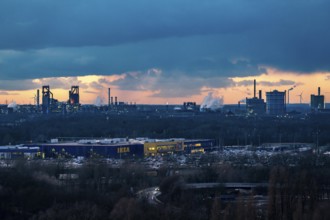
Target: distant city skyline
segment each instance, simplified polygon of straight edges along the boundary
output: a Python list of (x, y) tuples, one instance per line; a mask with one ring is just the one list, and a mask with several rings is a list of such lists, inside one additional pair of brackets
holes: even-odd
[(19, 0), (5, 0), (0, 2), (0, 103), (15, 101), (20, 104), (32, 104), (36, 89), (41, 89), (42, 85), (49, 85), (58, 101), (68, 101), (68, 91), (72, 85), (80, 85), (81, 103), (92, 104), (99, 95), (107, 104), (107, 88), (111, 88), (112, 94), (120, 101), (142, 104), (181, 104), (187, 101), (192, 101), (200, 104), (209, 92), (213, 92), (215, 96), (224, 97), (224, 104), (235, 104), (239, 101), (253, 96), (253, 79), (257, 79), (257, 90), (262, 90), (264, 100), (266, 91), (276, 90), (283, 91), (296, 86), (290, 93), (290, 103), (300, 103), (300, 93), (304, 103), (310, 103), (310, 94), (316, 94), (319, 86), (326, 102), (330, 102), (330, 61), (330, 29), (328, 23), (330, 19), (330, 2), (325, 0), (310, 1), (306, 0), (295, 1), (274, 0), (266, 1), (224, 0), (220, 1), (178, 0), (159, 1), (143, 0), (112, 1), (98, 0), (91, 2), (86, 0), (68, 1), (33, 0), (28, 2)]

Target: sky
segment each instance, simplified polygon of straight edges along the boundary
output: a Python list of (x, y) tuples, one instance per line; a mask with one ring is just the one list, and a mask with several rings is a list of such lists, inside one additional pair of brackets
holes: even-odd
[(68, 100), (68, 91), (72, 85), (80, 86), (81, 102), (85, 104), (93, 103), (98, 95), (107, 103), (107, 88), (111, 87), (111, 94), (121, 101), (142, 104), (178, 104), (188, 101), (200, 103), (210, 91), (214, 96), (223, 97), (225, 104), (234, 103), (253, 95), (253, 79), (257, 79), (257, 88), (264, 92), (276, 89), (283, 91), (295, 87), (290, 93), (290, 102), (300, 102), (300, 94), (303, 102), (308, 103), (311, 94), (316, 94), (318, 85), (329, 103), (330, 101), (330, 12), (330, 1), (326, 0), (176, 0), (96, 0), (92, 1), (86, 0), (0, 0), (0, 103), (8, 103), (12, 101), (23, 104), (33, 104), (36, 89), (41, 89), (42, 85), (49, 85), (56, 99), (63, 101)]

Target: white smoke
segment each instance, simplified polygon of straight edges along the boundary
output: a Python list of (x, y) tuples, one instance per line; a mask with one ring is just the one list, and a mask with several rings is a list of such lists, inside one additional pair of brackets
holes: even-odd
[(213, 93), (211, 91), (204, 99), (200, 107), (200, 111), (210, 110), (212, 111), (216, 111), (220, 109), (222, 107), (223, 103), (223, 97), (213, 97)]
[(17, 110), (17, 106), (18, 107), (15, 101), (11, 102), (7, 107), (8, 108), (12, 108), (14, 111)]
[(103, 98), (99, 96), (97, 96), (94, 102), (94, 105), (98, 107), (100, 107), (103, 103)]

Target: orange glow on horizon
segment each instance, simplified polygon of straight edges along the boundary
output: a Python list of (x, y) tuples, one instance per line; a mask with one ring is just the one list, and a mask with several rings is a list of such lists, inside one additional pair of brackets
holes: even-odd
[[(205, 87), (201, 88), (200, 94), (183, 97), (156, 97), (160, 91), (143, 90), (139, 91), (129, 90), (122, 90), (117, 86), (111, 83), (117, 80), (125, 78), (125, 74), (114, 75), (110, 76), (98, 75), (94, 75), (74, 77), (48, 78), (34, 79), (33, 82), (40, 86), (40, 97), (41, 95), (41, 86), (46, 82), (50, 87), (55, 99), (57, 99), (61, 102), (66, 102), (68, 99), (68, 92), (70, 89), (71, 82), (80, 86), (80, 100), (82, 104), (93, 104), (97, 96), (102, 98), (104, 104), (107, 104), (108, 96), (107, 92), (109, 87), (111, 88), (111, 96), (118, 96), (118, 101), (141, 104), (181, 104), (184, 102), (191, 101), (200, 104), (205, 96), (211, 91), (216, 96), (224, 98), (224, 104), (234, 104), (243, 99), (253, 96), (253, 84), (245, 85), (239, 85), (240, 82), (249, 81), (257, 79), (257, 95), (259, 90), (263, 91), (262, 96), (265, 100), (265, 92), (274, 90), (285, 91), (294, 85), (281, 85), (273, 86), (261, 85), (262, 81), (270, 83), (277, 83), (281, 80), (290, 80), (295, 82), (296, 86), (290, 93), (290, 103), (299, 103), (300, 99), (299, 95), (302, 93), (303, 103), (310, 103), (310, 94), (317, 94), (317, 88), (321, 86), (321, 92), (325, 97), (325, 102), (330, 102), (330, 89), (329, 85), (330, 79), (330, 73), (299, 74), (292, 72), (285, 72), (269, 68), (267, 70), (268, 73), (257, 76), (241, 77), (235, 77), (231, 78), (235, 85), (227, 88), (209, 88)], [(19, 104), (34, 104), (34, 97), (36, 94), (36, 89), (31, 90), (17, 91), (0, 91), (0, 103), (3, 104), (14, 101)], [(52, 80), (61, 80), (62, 84), (66, 82), (64, 86), (52, 89)], [(99, 88), (93, 85), (100, 85)]]

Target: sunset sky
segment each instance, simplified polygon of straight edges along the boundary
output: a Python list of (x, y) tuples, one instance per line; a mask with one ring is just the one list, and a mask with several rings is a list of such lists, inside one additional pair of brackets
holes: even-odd
[(290, 93), (290, 103), (298, 103), (302, 93), (303, 103), (309, 103), (311, 94), (316, 94), (318, 85), (325, 96), (326, 102), (330, 102), (330, 12), (330, 1), (326, 0), (202, 0), (124, 0), (120, 1), (108, 0), (56, 0), (0, 0), (0, 104), (13, 101), (24, 104), (32, 104), (37, 89), (41, 89), (42, 85), (49, 85), (56, 99), (66, 102), (71, 85), (79, 85), (83, 104), (93, 103), (97, 96), (107, 99), (107, 87), (111, 88), (112, 95), (118, 97), (119, 101), (134, 102), (141, 104), (179, 104), (185, 101), (192, 101), (200, 103), (209, 92), (213, 92), (214, 96), (223, 97), (226, 104), (235, 103), (253, 95), (253, 79), (257, 80), (257, 88), (264, 92), (276, 89), (283, 91), (295, 86)]

